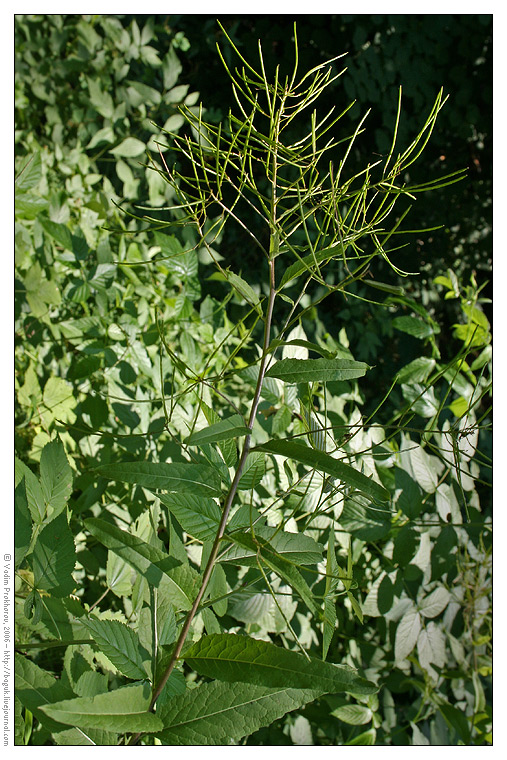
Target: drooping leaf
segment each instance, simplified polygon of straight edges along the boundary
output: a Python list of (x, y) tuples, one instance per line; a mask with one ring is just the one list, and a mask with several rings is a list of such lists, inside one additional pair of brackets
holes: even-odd
[(364, 496), (353, 495), (345, 499), (343, 508), (340, 518), (340, 523), (344, 528), (363, 540), (376, 540), (387, 535), (390, 529), (391, 521), (391, 515), (389, 509), (372, 508), (372, 506)]
[(106, 567), (106, 580), (108, 588), (119, 597), (124, 596), (129, 596), (132, 592), (132, 569), (130, 565), (109, 549)]
[(18, 567), (22, 561), (29, 547), (32, 533), (32, 522), (28, 505), (25, 483), (24, 477), (15, 489), (15, 495), (14, 518), (16, 527), (14, 536), (15, 552), (15, 566)]
[(218, 504), (212, 498), (185, 493), (173, 493), (169, 494), (159, 494), (160, 500), (176, 518), (183, 529), (192, 536), (200, 540), (205, 541), (215, 536), (221, 519), (221, 510)]
[(16, 694), (24, 707), (28, 710), (50, 731), (60, 731), (66, 727), (55, 719), (51, 718), (41, 711), (42, 707), (57, 700), (68, 699), (72, 697), (73, 693), (69, 686), (57, 679), (53, 675), (42, 669), (26, 657), (16, 652), (15, 661)]
[(29, 507), (33, 522), (38, 525), (42, 523), (46, 514), (46, 507), (40, 482), (28, 466), (16, 457), (15, 460), (15, 481), (16, 487), (24, 477), (28, 509)]
[(277, 553), (271, 546), (270, 542), (259, 535), (255, 537), (248, 533), (233, 533), (230, 537), (241, 547), (247, 549), (249, 553), (246, 563), (250, 564), (252, 556), (256, 556), (260, 562), (276, 573), (291, 586), (316, 616), (321, 617), (322, 612), (314, 597), (310, 588), (301, 574), (292, 562), (288, 561), (283, 555)]
[(274, 377), (289, 383), (305, 383), (318, 381), (327, 382), (348, 380), (364, 376), (369, 367), (366, 363), (347, 359), (325, 359), (283, 359), (275, 363), (266, 373), (266, 377)]
[(207, 496), (215, 496), (220, 495), (220, 480), (216, 470), (204, 465), (180, 463), (155, 463), (143, 461), (139, 462), (122, 463), (103, 465), (97, 468), (97, 472), (104, 477), (129, 483), (133, 483), (151, 489), (159, 489), (174, 492), (184, 492)]
[(189, 445), (197, 445), (205, 443), (214, 443), (227, 440), (246, 435), (252, 431), (245, 425), (243, 418), (237, 414), (220, 421), (192, 434), (185, 442)]
[(159, 587), (162, 583), (177, 609), (190, 609), (193, 600), (192, 595), (197, 575), (188, 567), (180, 566), (177, 560), (138, 537), (126, 532), (107, 522), (98, 518), (90, 518), (84, 522), (85, 526), (98, 540), (124, 560), (147, 580), (152, 586)]
[(344, 254), (342, 245), (335, 245), (322, 250), (306, 256), (297, 261), (286, 269), (280, 282), (279, 288), (281, 288), (293, 279), (297, 277), (302, 273), (313, 269), (316, 261), (319, 264), (332, 258), (335, 256)]
[(122, 732), (151, 732), (160, 731), (163, 727), (163, 723), (159, 717), (148, 711), (150, 699), (150, 689), (148, 683), (128, 686), (93, 697), (81, 697), (44, 705), (41, 709), (49, 716), (58, 722), (83, 728), (91, 728), (104, 729), (118, 733)]
[(81, 622), (90, 633), (101, 650), (121, 673), (129, 678), (140, 680), (148, 677), (144, 668), (139, 639), (135, 631), (119, 621), (113, 620), (103, 620), (91, 615), (87, 620), (83, 618)]
[(421, 621), (420, 614), (412, 604), (405, 612), (399, 622), (396, 630), (395, 643), (395, 661), (401, 661), (405, 660), (415, 647), (421, 628)]
[(325, 693), (346, 692), (360, 694), (370, 694), (377, 690), (375, 685), (360, 677), (357, 672), (347, 666), (336, 665), (314, 658), (308, 659), (300, 653), (278, 647), (268, 642), (254, 639), (236, 634), (213, 634), (202, 638), (191, 646), (181, 657), (200, 674), (224, 681), (233, 682), (237, 681), (271, 687), (282, 686), (303, 689), (318, 689)]
[(280, 718), (290, 711), (297, 709), (319, 697), (323, 692), (316, 689), (271, 688), (242, 683), (224, 683), (214, 681), (210, 683), (204, 683), (183, 695), (174, 697), (162, 707), (159, 714), (164, 724), (164, 730), (156, 735), (164, 744), (177, 746), (194, 745), (224, 745), (235, 742)]
[(265, 472), (265, 455), (259, 451), (251, 451), (247, 456), (240, 480), (238, 484), (238, 490), (250, 490), (258, 485), (264, 476)]
[(393, 326), (402, 331), (419, 339), (426, 338), (433, 334), (434, 330), (430, 325), (417, 317), (409, 316), (400, 316), (393, 319), (392, 322)]
[(74, 590), (76, 583), (72, 576), (72, 572), (76, 561), (76, 552), (73, 537), (69, 527), (65, 513), (61, 513), (57, 518), (46, 525), (40, 533), (35, 544), (32, 556), (34, 579), (37, 588), (51, 591), (52, 596), (65, 596)]
[(381, 485), (349, 465), (323, 452), (310, 448), (304, 444), (282, 439), (269, 441), (256, 447), (253, 451), (263, 451), (288, 457), (339, 479), (348, 485), (363, 492), (374, 499), (381, 501), (388, 501), (390, 497), (389, 492)]
[[(322, 560), (322, 547), (312, 538), (304, 534), (286, 532), (269, 527), (255, 527), (255, 535), (261, 538), (268, 543), (272, 550), (287, 560), (297, 564), (316, 564)], [(256, 558), (257, 552), (240, 546), (231, 548), (221, 559), (222, 562), (254, 567), (257, 563)], [(236, 531), (231, 538), (239, 543), (239, 535)]]
[(55, 517), (64, 509), (71, 494), (73, 478), (71, 469), (66, 457), (63, 445), (58, 439), (46, 444), (42, 451), (40, 462), (40, 481), (43, 494), (47, 507), (48, 514), (51, 518)]
[(419, 663), (423, 669), (436, 679), (438, 673), (431, 667), (432, 663), (441, 668), (446, 664), (446, 642), (444, 633), (435, 623), (431, 621), (420, 631), (417, 642), (417, 652)]
[(423, 499), (423, 493), (417, 482), (414, 480), (406, 470), (396, 467), (395, 470), (395, 485), (398, 493), (398, 497), (395, 505), (404, 512), (409, 518), (413, 519), (418, 517), (422, 509)]
[(337, 619), (335, 599), (331, 594), (338, 585), (339, 581), (337, 576), (341, 573), (337, 561), (334, 546), (334, 525), (330, 530), (329, 534), (327, 555), (326, 568), (326, 581), (324, 601), (323, 640), (323, 660), (325, 660), (327, 655), (336, 624)]

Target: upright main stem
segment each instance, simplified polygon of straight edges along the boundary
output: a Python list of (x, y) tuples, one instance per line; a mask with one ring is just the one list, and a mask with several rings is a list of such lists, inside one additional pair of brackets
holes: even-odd
[[(207, 564), (203, 573), (201, 585), (193, 604), (185, 620), (168, 666), (153, 692), (149, 710), (153, 711), (156, 702), (169, 678), (180, 655), (192, 623), (204, 595), (212, 573), (218, 553), (220, 542), (223, 538), (230, 511), (251, 445), (251, 435), (261, 395), (262, 386), (265, 374), (268, 357), (274, 301), (276, 296), (274, 258), (270, 258), (269, 266), (270, 287), (265, 322), (263, 350), (256, 387), (249, 416), (248, 427), (251, 431), (245, 437), (242, 451), (236, 472), (225, 501), (220, 521)], [(129, 744), (135, 744), (139, 738), (139, 734), (133, 736)]]
[[(268, 350), (270, 343), (273, 310), (276, 293), (275, 278), (275, 260), (279, 247), (279, 241), (276, 226), (276, 217), (277, 195), (276, 191), (277, 175), (277, 143), (279, 132), (279, 125), (280, 109), (274, 125), (275, 147), (271, 153), (272, 171), (271, 226), (270, 245), (268, 265), (269, 269), (269, 294), (265, 318), (263, 348), (258, 377), (249, 416), (248, 424), (249, 432), (245, 437), (243, 447), (235, 474), (224, 503), (221, 518), (208, 560), (204, 570), (200, 587), (196, 597), (183, 625), (169, 663), (161, 678), (154, 688), (150, 704), (149, 711), (153, 711), (157, 700), (168, 680), (180, 655), (197, 611), (205, 593), (212, 574), (219, 551), (220, 543), (224, 535), (231, 507), (237, 491), (239, 483), (251, 445), (251, 437), (260, 399), (269, 356)], [(129, 745), (136, 744), (141, 734), (135, 734), (130, 738)]]

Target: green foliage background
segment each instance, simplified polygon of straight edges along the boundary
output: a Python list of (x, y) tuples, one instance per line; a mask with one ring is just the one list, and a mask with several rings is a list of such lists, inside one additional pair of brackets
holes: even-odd
[[(256, 382), (248, 367), (261, 341), (260, 325), (250, 333), (244, 298), (226, 288), (194, 230), (184, 225), (169, 233), (144, 217), (166, 220), (175, 190), (147, 165), (146, 147), (155, 157), (168, 132), (186, 134), (180, 104), (197, 114), (202, 99), (207, 121), (217, 125), (235, 104), (214, 44), (219, 40), (229, 64), (234, 56), (213, 16), (16, 16), (16, 523), (18, 687), (15, 731), (18, 744), (116, 743), (114, 726), (84, 725), (87, 741), (64, 715), (33, 697), (43, 689), (49, 705), (117, 693), (127, 705), (124, 686), (161, 666), (150, 661), (150, 574), (166, 552), (181, 565), (167, 571), (183, 590), (159, 593), (166, 623), (158, 638), (169, 648), (193, 592), (218, 522), (215, 500), (198, 510), (190, 498), (165, 504), (149, 481), (109, 481), (107, 468), (126, 461), (186, 463), (178, 442), (231, 412), (222, 396), (183, 394), (201, 373), (228, 379), (221, 390), (242, 409)], [(339, 293), (307, 311), (291, 338), (316, 344), (324, 355), (375, 364), (374, 381), (339, 380), (308, 396), (316, 419), (303, 417), (293, 392), (272, 378), (266, 384), (255, 434), (260, 445), (275, 436), (298, 435), (329, 424), (342, 433), (340, 445), (369, 475), (376, 470), (362, 453), (374, 450), (382, 482), (394, 497), (394, 515), (373, 511), (361, 499), (321, 503), (313, 485), (281, 505), (274, 500), (302, 475), (297, 458), (264, 470), (265, 455), (253, 452), (241, 488), (235, 526), (245, 527), (243, 507), (273, 499), (285, 529), (298, 537), (296, 565), (324, 563), (327, 573), (351, 577), (343, 583), (303, 568), (302, 576), (337, 619), (331, 630), (321, 626), (286, 578), (270, 574), (273, 595), (268, 594), (245, 546), (231, 549), (212, 577), (209, 605), (198, 615), (195, 634), (246, 633), (293, 650), (295, 639), (316, 658), (351, 666), (380, 687), (378, 694), (285, 694), (286, 710), (253, 729), (248, 717), (234, 742), (253, 744), (486, 744), (491, 741), (490, 338), (489, 274), (491, 267), (491, 69), (492, 21), (490, 16), (297, 16), (301, 71), (348, 50), (339, 63), (349, 68), (319, 99), (319, 112), (358, 100), (335, 128), (348, 133), (369, 106), (373, 110), (350, 156), (352, 173), (389, 150), (400, 83), (403, 89), (399, 142), (412, 140), (441, 85), (451, 96), (423, 155), (406, 180), (416, 184), (469, 167), (465, 181), (419, 196), (411, 215), (417, 229), (443, 227), (397, 240), (411, 243), (394, 263), (421, 275), (403, 279), (381, 260), (370, 275), (406, 293), (401, 299), (375, 292), (359, 281), (346, 301)], [(267, 71), (292, 66), (293, 17), (235, 17), (220, 19), (245, 59), (255, 60), (260, 37)], [(193, 687), (204, 688), (201, 699), (236, 699), (235, 692), (189, 664), (176, 668), (162, 697), (166, 736), (150, 717), (138, 720), (164, 743), (171, 720), (171, 700), (180, 694), (184, 711)], [(265, 294), (263, 277), (243, 229), (230, 226), (212, 245), (213, 254), (252, 288), (255, 299)], [(397, 383), (375, 419), (384, 426), (405, 421), (406, 429), (392, 450), (363, 425), (397, 378)], [(219, 446), (202, 443), (200, 464), (233, 466), (238, 453), (228, 438)], [(120, 529), (152, 548), (119, 555), (112, 549)], [(449, 432), (431, 440), (420, 435), (439, 412)], [(324, 287), (312, 283), (307, 304), (319, 301)], [(283, 357), (308, 358), (301, 344)], [(331, 286), (341, 277), (340, 263), (325, 282)], [(260, 701), (259, 683), (244, 685)], [(212, 744), (212, 727), (203, 724), (203, 734)], [(466, 364), (449, 364), (461, 350)], [(440, 367), (445, 374), (427, 386)]]

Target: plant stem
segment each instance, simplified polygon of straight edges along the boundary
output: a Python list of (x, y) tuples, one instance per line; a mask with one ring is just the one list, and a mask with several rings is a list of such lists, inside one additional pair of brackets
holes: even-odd
[[(201, 585), (193, 604), (186, 618), (176, 644), (168, 666), (153, 691), (149, 711), (153, 711), (156, 702), (168, 680), (180, 655), (192, 623), (211, 577), (219, 550), (219, 546), (224, 534), (230, 511), (251, 445), (251, 435), (261, 395), (262, 386), (265, 374), (268, 357), (268, 349), (270, 342), (271, 326), (274, 302), (276, 293), (275, 284), (275, 274), (274, 257), (269, 261), (270, 283), (270, 289), (265, 321), (263, 350), (258, 377), (249, 417), (248, 426), (250, 433), (245, 436), (244, 444), (236, 472), (225, 501), (220, 522), (203, 575)], [(133, 745), (137, 743), (140, 734), (134, 734), (128, 744)]]

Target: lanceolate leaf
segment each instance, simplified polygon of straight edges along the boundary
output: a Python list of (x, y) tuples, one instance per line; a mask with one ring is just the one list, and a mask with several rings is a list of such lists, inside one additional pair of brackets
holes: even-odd
[(57, 518), (44, 527), (37, 539), (32, 556), (34, 579), (37, 588), (51, 591), (52, 595), (59, 596), (65, 596), (73, 591), (75, 584), (72, 574), (76, 559), (75, 547), (73, 537), (69, 527), (65, 513), (61, 513)]
[(98, 518), (90, 518), (84, 523), (87, 530), (93, 535), (105, 546), (131, 565), (136, 571), (142, 575), (154, 586), (158, 586), (165, 573), (172, 568), (177, 566), (178, 562), (170, 557), (159, 549), (147, 543), (140, 538), (118, 528), (114, 525)]
[(174, 606), (181, 610), (191, 609), (198, 575), (189, 567), (180, 566), (177, 560), (139, 538), (97, 518), (91, 518), (85, 521), (85, 527), (104, 545), (124, 560), (147, 580), (152, 585), (156, 587), (163, 587), (164, 593)]
[(29, 547), (32, 533), (32, 523), (26, 493), (25, 480), (24, 477), (15, 489), (15, 499), (14, 516), (16, 529), (14, 537), (15, 549), (15, 566), (18, 567), (22, 561)]
[(289, 383), (306, 383), (316, 381), (330, 382), (348, 380), (364, 376), (369, 367), (366, 363), (347, 359), (289, 359), (280, 360), (270, 368), (266, 374), (267, 377), (275, 377)]
[(190, 609), (193, 601), (196, 583), (198, 576), (190, 567), (180, 566), (179, 562), (162, 551), (145, 542), (140, 538), (124, 531), (98, 518), (91, 518), (85, 521), (85, 527), (104, 545), (124, 560), (147, 580), (153, 586), (162, 587), (166, 596), (177, 609)]
[(348, 692), (358, 694), (369, 694), (377, 691), (375, 685), (360, 677), (353, 669), (346, 666), (336, 665), (312, 658), (308, 660), (303, 654), (278, 647), (268, 642), (234, 634), (213, 634), (202, 638), (185, 652), (183, 659), (198, 672), (209, 677), (230, 682), (240, 681), (253, 684), (272, 687), (280, 686), (304, 689), (316, 689), (326, 693)]
[(40, 711), (42, 707), (53, 701), (69, 698), (73, 693), (69, 686), (65, 685), (61, 680), (57, 680), (54, 676), (40, 668), (28, 658), (16, 653), (15, 660), (16, 695), (26, 709), (33, 713), (38, 720), (50, 731), (58, 731), (63, 730), (65, 726)]
[(354, 468), (323, 452), (311, 448), (303, 444), (285, 439), (272, 440), (256, 447), (253, 451), (263, 451), (288, 457), (339, 479), (348, 485), (366, 494), (375, 500), (388, 501), (390, 497), (389, 493), (385, 488)]
[(312, 269), (317, 261), (318, 265), (322, 262), (332, 258), (337, 255), (343, 255), (343, 247), (340, 245), (335, 245), (315, 253), (315, 257), (313, 254), (308, 255), (297, 261), (286, 269), (279, 286), (280, 289), (286, 284), (304, 272)]
[(148, 677), (143, 665), (140, 643), (137, 634), (125, 624), (115, 620), (102, 620), (92, 615), (88, 620), (81, 619), (81, 623), (86, 627), (101, 650), (121, 673), (131, 679), (143, 679)]
[(148, 732), (160, 731), (163, 727), (163, 723), (159, 717), (148, 711), (150, 696), (150, 689), (148, 683), (123, 687), (107, 693), (99, 694), (94, 697), (83, 697), (57, 702), (41, 708), (46, 714), (58, 722), (83, 728), (102, 728), (119, 733), (124, 732)]
[(219, 476), (215, 470), (204, 465), (181, 463), (155, 463), (144, 461), (138, 462), (123, 463), (103, 465), (97, 468), (97, 472), (104, 477), (111, 479), (134, 484), (151, 489), (159, 489), (174, 492), (185, 492), (208, 496), (217, 496), (221, 493)]
[[(289, 561), (275, 551), (271, 547), (270, 542), (264, 539), (259, 535), (254, 538), (248, 533), (239, 534), (233, 533), (230, 537), (240, 546), (247, 549), (252, 556), (255, 555), (259, 561), (276, 573), (288, 583), (299, 595), (314, 615), (321, 617), (321, 612), (320, 608), (317, 604), (310, 588), (302, 576), (293, 563)], [(250, 565), (250, 557), (246, 562)]]
[(226, 745), (233, 741), (237, 741), (280, 718), (287, 713), (315, 700), (322, 694), (322, 690), (312, 689), (271, 688), (242, 683), (227, 684), (215, 681), (210, 683), (204, 683), (198, 688), (173, 698), (164, 705), (160, 712), (160, 717), (164, 724), (164, 730), (156, 735), (165, 745)]
[(185, 442), (190, 445), (197, 445), (205, 443), (214, 443), (227, 440), (246, 435), (252, 431), (245, 425), (243, 418), (238, 414), (220, 421), (192, 434)]
[(35, 524), (41, 524), (45, 518), (46, 512), (46, 506), (41, 486), (37, 478), (27, 465), (15, 456), (15, 484), (18, 485), (22, 478), (25, 477), (25, 484), (28, 507), (31, 513), (32, 519)]
[[(255, 534), (269, 544), (270, 548), (285, 559), (297, 564), (316, 564), (322, 560), (322, 547), (312, 538), (304, 534), (284, 532), (271, 527), (255, 527)], [(247, 548), (233, 547), (220, 561), (247, 566), (253, 566), (257, 564), (257, 552)], [(231, 538), (240, 541), (239, 534), (235, 533)], [(247, 536), (251, 537), (251, 533), (247, 532)], [(246, 534), (242, 532), (241, 537)]]
[(40, 482), (48, 513), (51, 518), (56, 517), (65, 507), (71, 493), (73, 480), (72, 471), (66, 457), (63, 445), (60, 441), (54, 440), (46, 445), (41, 453), (40, 466)]

